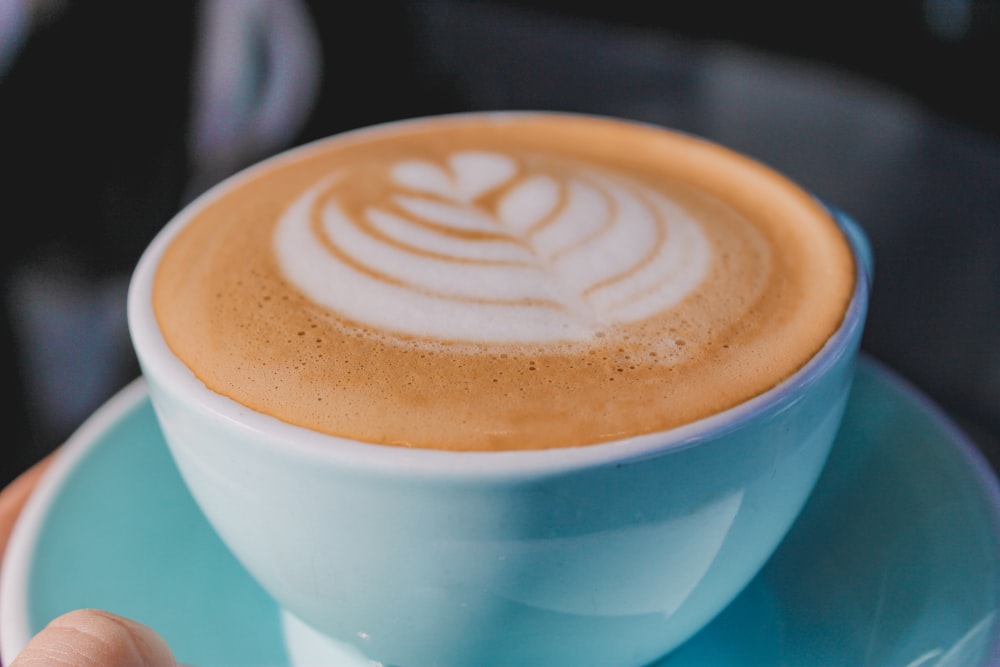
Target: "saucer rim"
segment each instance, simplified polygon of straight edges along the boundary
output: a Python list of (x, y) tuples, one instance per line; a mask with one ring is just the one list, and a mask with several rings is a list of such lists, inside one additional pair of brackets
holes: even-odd
[(148, 396), (145, 379), (140, 375), (109, 398), (78, 427), (58, 450), (24, 505), (15, 523), (0, 563), (0, 662), (8, 652), (17, 655), (31, 639), (27, 609), (29, 605), (28, 591), (33, 558), (46, 517), (66, 481), (87, 454), (97, 448), (106, 433), (126, 415), (138, 407)]
[[(29, 627), (29, 576), (39, 537), (46, 523), (46, 518), (66, 481), (87, 454), (97, 448), (108, 431), (149, 398), (146, 380), (140, 375), (126, 385), (99, 407), (66, 441), (53, 458), (15, 523), (0, 565), (0, 659), (9, 654), (17, 655), (33, 636)], [(858, 371), (868, 373), (910, 402), (940, 429), (943, 442), (960, 457), (989, 517), (982, 529), (1000, 541), (1000, 477), (974, 442), (938, 404), (909, 380), (880, 360), (862, 351), (858, 359)], [(1000, 664), (1000, 631), (991, 638), (984, 665)]]
[[(895, 391), (902, 399), (910, 402), (932, 423), (942, 432), (941, 442), (947, 442), (947, 448), (963, 461), (971, 480), (975, 482), (972, 488), (980, 492), (983, 508), (991, 520), (983, 523), (984, 529), (1000, 544), (1000, 471), (992, 466), (978, 445), (944, 408), (914, 382), (885, 362), (862, 350), (858, 357), (858, 372), (867, 371), (876, 379)], [(980, 667), (1000, 667), (1000, 624), (994, 633)], [(996, 607), (1000, 610), (1000, 598)]]

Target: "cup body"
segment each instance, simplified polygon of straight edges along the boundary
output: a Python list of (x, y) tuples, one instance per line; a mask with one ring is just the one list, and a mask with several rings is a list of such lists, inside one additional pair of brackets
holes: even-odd
[[(316, 433), (255, 412), (205, 387), (170, 350), (160, 334), (151, 305), (152, 282), (160, 255), (187, 218), (182, 213), (154, 240), (136, 268), (129, 294), (129, 323), (135, 349), (167, 442), (187, 485), (208, 519), (245, 567), (296, 621), (369, 660), (402, 667), (574, 666), (640, 666), (666, 653), (700, 629), (739, 593), (773, 552), (807, 500), (835, 437), (851, 383), (868, 302), (870, 255), (862, 234), (850, 220), (837, 213), (858, 259), (854, 295), (840, 329), (804, 368), (770, 391), (726, 412), (670, 431), (590, 446), (514, 452), (456, 452), (376, 446)], [(291, 645), (293, 655), (310, 650)], [(211, 200), (210, 191), (194, 207)]]

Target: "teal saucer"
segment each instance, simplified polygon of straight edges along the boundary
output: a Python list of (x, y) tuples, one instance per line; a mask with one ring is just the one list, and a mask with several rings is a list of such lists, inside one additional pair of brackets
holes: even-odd
[[(974, 446), (922, 395), (877, 362), (863, 358), (843, 426), (826, 469), (802, 516), (763, 571), (713, 623), (656, 667), (715, 666), (830, 666), (974, 667), (1000, 663), (1000, 486)], [(0, 655), (9, 660), (53, 617), (77, 607), (99, 607), (134, 618), (153, 627), (168, 640), (180, 662), (201, 666), (287, 666), (279, 610), (218, 540), (188, 494), (167, 451), (140, 378), (127, 387), (84, 424), (63, 449), (19, 520), (0, 574)]]

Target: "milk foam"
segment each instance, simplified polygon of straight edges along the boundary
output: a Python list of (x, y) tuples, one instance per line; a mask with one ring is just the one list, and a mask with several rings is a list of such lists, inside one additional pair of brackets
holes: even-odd
[(402, 160), (386, 166), (385, 178), (392, 183), (385, 200), (364, 206), (359, 217), (352, 216), (339, 201), (342, 193), (351, 189), (350, 167), (316, 183), (297, 198), (282, 216), (275, 231), (275, 249), (281, 269), (289, 280), (317, 303), (365, 325), (422, 338), (489, 343), (539, 343), (586, 340), (607, 327), (650, 317), (680, 302), (700, 284), (712, 262), (712, 248), (698, 220), (662, 194), (629, 177), (582, 164), (480, 151), (453, 152), (442, 165), (425, 160)]
[(768, 390), (806, 364), (839, 326), (853, 290), (854, 264), (847, 242), (829, 214), (812, 196), (764, 166), (702, 140), (648, 126), (597, 118), (532, 114), (471, 114), (394, 124), (324, 140), (270, 161), (221, 187), (184, 213), (157, 270), (153, 297), (156, 316), (168, 345), (205, 385), (249, 408), (310, 429), (373, 444), (458, 450), (537, 449), (585, 445), (672, 428), (717, 413)]

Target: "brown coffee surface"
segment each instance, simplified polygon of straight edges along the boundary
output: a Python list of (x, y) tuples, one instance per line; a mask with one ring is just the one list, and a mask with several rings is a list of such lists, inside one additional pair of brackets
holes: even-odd
[(591, 444), (670, 428), (715, 414), (770, 389), (802, 367), (840, 325), (853, 289), (854, 265), (849, 246), (827, 211), (799, 187), (763, 165), (700, 139), (640, 124), (564, 114), (465, 114), (396, 124), (326, 139), (266, 162), (218, 189), (181, 214), (189, 220), (168, 246), (155, 278), (154, 310), (168, 346), (208, 387), (253, 409), (304, 427), (369, 443), (460, 450), (537, 449)]

